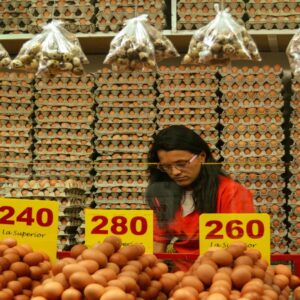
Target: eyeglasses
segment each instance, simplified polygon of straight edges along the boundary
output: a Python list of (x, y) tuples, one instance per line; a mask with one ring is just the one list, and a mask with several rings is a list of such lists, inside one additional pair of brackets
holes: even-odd
[(180, 171), (182, 171), (190, 165), (199, 155), (197, 154), (198, 155), (194, 155), (190, 160), (186, 161), (182, 161), (172, 164), (167, 165), (163, 164), (158, 164), (157, 167), (160, 171), (164, 172), (169, 173), (171, 172), (173, 167)]

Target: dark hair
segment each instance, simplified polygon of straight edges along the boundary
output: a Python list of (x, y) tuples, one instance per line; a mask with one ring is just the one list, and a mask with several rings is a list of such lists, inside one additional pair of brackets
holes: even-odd
[[(205, 153), (205, 162), (210, 164), (203, 164), (198, 177), (193, 184), (193, 197), (196, 210), (203, 213), (211, 213), (216, 212), (217, 191), (219, 183), (219, 175), (225, 175), (221, 168), (220, 164), (214, 164), (215, 160), (207, 143), (197, 134), (192, 130), (182, 125), (173, 125), (162, 130), (154, 137), (152, 147), (148, 153), (149, 184), (146, 193), (146, 200), (151, 208), (155, 210), (158, 220), (162, 222), (166, 218), (168, 222), (173, 219), (177, 210), (179, 208), (184, 189), (180, 187), (165, 173), (158, 170), (155, 163), (160, 162), (157, 154), (158, 150), (172, 151), (173, 150), (181, 150), (188, 151), (195, 154)], [(158, 210), (158, 200), (168, 207), (168, 213), (164, 215), (163, 210)], [(162, 195), (168, 195), (168, 197), (162, 197)], [(174, 203), (170, 204), (172, 200)]]

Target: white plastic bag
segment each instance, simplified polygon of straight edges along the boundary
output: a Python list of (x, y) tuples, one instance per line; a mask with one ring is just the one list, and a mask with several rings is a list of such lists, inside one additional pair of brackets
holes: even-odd
[(290, 41), (287, 47), (286, 52), (293, 75), (297, 77), (300, 76), (300, 28), (294, 35)]
[(193, 36), (190, 43), (188, 53), (184, 56), (183, 63), (186, 64), (200, 64), (198, 63), (223, 65), (229, 63), (230, 60), (251, 60), (260, 61), (261, 58), (256, 45), (254, 41), (245, 28), (236, 22), (228, 11), (228, 9), (220, 10), (218, 4), (216, 4), (215, 9), (217, 13), (216, 17), (209, 23), (205, 26), (197, 30)]
[(70, 72), (76, 75), (80, 75), (84, 73), (83, 64), (89, 63), (81, 48), (79, 41), (75, 35), (67, 31), (63, 26), (63, 22), (58, 20), (53, 20), (52, 22), (43, 26), (43, 31), (24, 44), (17, 56), (11, 63), (11, 68), (23, 69), (35, 72), (38, 74), (55, 75), (64, 72)]
[(112, 70), (119, 72), (141, 70), (143, 71), (156, 69), (155, 50), (152, 42), (145, 26), (145, 21), (147, 21), (147, 15), (142, 15), (135, 18), (130, 19), (125, 22), (125, 26), (114, 38), (111, 43), (109, 52), (104, 61), (105, 64), (112, 64)]
[(7, 51), (0, 42), (0, 67), (5, 67), (9, 66), (9, 65), (11, 61), (10, 57)]

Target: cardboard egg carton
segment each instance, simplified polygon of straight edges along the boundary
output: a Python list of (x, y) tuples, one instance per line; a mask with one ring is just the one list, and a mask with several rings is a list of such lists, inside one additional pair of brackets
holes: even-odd
[(228, 139), (224, 141), (224, 144), (222, 148), (225, 150), (226, 149), (231, 151), (235, 149), (235, 148), (244, 149), (250, 149), (256, 151), (256, 149), (266, 150), (267, 149), (272, 149), (283, 148), (283, 146), (280, 141), (276, 139), (272, 140), (260, 139), (262, 140), (249, 139), (251, 140), (242, 139), (238, 140), (234, 139)]
[(71, 110), (72, 108), (73, 107), (92, 107), (94, 104), (94, 100), (92, 96), (87, 93), (88, 94), (59, 94), (61, 95), (44, 94), (36, 93), (35, 96), (36, 99), (35, 104), (39, 107), (44, 105), (53, 106), (66, 106), (70, 107)]
[(258, 147), (254, 149), (246, 148), (242, 149), (237, 147), (233, 149), (223, 148), (222, 151), (222, 156), (226, 158), (233, 156), (252, 157), (266, 157), (270, 156), (277, 155), (281, 158), (285, 153), (283, 146), (274, 149), (269, 147), (268, 147), (264, 149), (258, 148)]
[(220, 106), (224, 111), (228, 108), (235, 108), (240, 107), (249, 108), (254, 107), (258, 108), (263, 107), (267, 109), (270, 108), (275, 108), (279, 110), (280, 109), (284, 106), (284, 99), (279, 94), (279, 96), (276, 100), (266, 99), (247, 99), (247, 98), (242, 100), (236, 99), (230, 99), (222, 98), (222, 100), (220, 104)]
[(80, 170), (68, 169), (67, 167), (62, 170), (59, 171), (55, 169), (49, 169), (37, 170), (35, 167), (35, 162), (32, 169), (35, 173), (35, 176), (39, 178), (46, 178), (51, 177), (55, 178), (64, 179), (66, 180), (70, 178), (76, 178), (80, 179), (85, 182), (89, 180), (91, 176), (90, 174), (91, 170)]
[(15, 131), (20, 131), (29, 132), (33, 129), (33, 125), (31, 121), (32, 120), (0, 120), (0, 129), (3, 131), (10, 131), (8, 130)]
[(30, 7), (32, 3), (25, 0), (18, 0), (14, 1), (6, 0), (2, 0), (0, 4), (0, 11), (5, 12), (10, 12), (14, 13), (23, 12), (29, 7)]
[(54, 95), (63, 96), (66, 98), (68, 98), (73, 95), (76, 98), (81, 98), (83, 94), (84, 95), (91, 95), (90, 89), (84, 88), (81, 89), (76, 87), (64, 88), (66, 87), (62, 88), (48, 87), (50, 88), (45, 88), (38, 91), (44, 96), (41, 97), (48, 97), (45, 95), (49, 95), (54, 96)]
[(139, 8), (143, 7), (147, 9), (148, 9), (154, 6), (157, 9), (163, 9), (165, 6), (165, 1), (155, 0), (117, 0), (112, 3), (110, 0), (96, 0), (95, 2), (95, 6), (100, 8), (102, 9), (109, 6), (115, 9), (119, 8), (120, 6), (127, 7), (133, 7), (137, 6)]
[(95, 207), (97, 208), (104, 209), (149, 209), (149, 207), (145, 204), (130, 203), (114, 204), (109, 203), (105, 204), (101, 203), (97, 203), (99, 204)]
[(263, 90), (259, 91), (245, 91), (241, 90), (236, 92), (230, 91), (224, 91), (224, 92), (221, 99), (227, 100), (229, 101), (238, 100), (242, 101), (247, 100), (251, 100), (256, 101), (254, 100), (259, 100), (262, 102), (267, 99), (269, 100), (273, 100), (275, 101), (282, 98), (281, 94), (274, 90), (271, 89), (267, 91)]
[(259, 2), (251, 1), (251, 0), (246, 4), (247, 12), (251, 17), (255, 17), (255, 13), (266, 15), (291, 15), (296, 14), (300, 7), (300, 4), (295, 1), (296, 2), (286, 1), (279, 1), (271, 2), (265, 1)]
[(94, 201), (96, 205), (100, 202), (101, 203), (115, 203), (122, 204), (128, 202), (137, 204), (138, 203), (144, 203), (144, 192), (146, 192), (142, 189), (139, 191), (134, 191), (128, 190), (124, 192), (120, 192), (112, 191), (108, 190), (107, 192), (100, 192), (96, 191), (94, 195)]
[(194, 74), (194, 76), (201, 76), (198, 74), (201, 74), (203, 78), (207, 78), (205, 79), (212, 78), (217, 78), (216, 75), (218, 70), (216, 66), (196, 65), (177, 65), (179, 66), (173, 65), (168, 66), (166, 65), (160, 65), (158, 70), (158, 74), (161, 76), (163, 74), (168, 74), (168, 76), (172, 77), (177, 76), (181, 76), (177, 74), (187, 74), (185, 73), (191, 74), (189, 75)]
[(100, 101), (97, 101), (97, 98), (96, 100), (98, 104), (99, 104), (101, 108), (105, 108), (109, 107), (114, 108), (122, 108), (127, 107), (131, 109), (136, 108), (151, 108), (151, 109), (155, 108), (154, 103), (155, 102), (151, 99), (134, 99), (130, 99), (122, 101), (116, 98), (116, 101), (112, 100), (114, 99), (109, 99), (105, 101), (104, 100)]
[(254, 17), (249, 19), (246, 24), (246, 28), (249, 29), (253, 29), (257, 30), (264, 29), (268, 30), (277, 29), (283, 30), (284, 29), (297, 29), (300, 19), (300, 14), (298, 13), (299, 14), (289, 15), (285, 16), (280, 14), (275, 16), (265, 15), (257, 15)]
[(51, 137), (47, 138), (37, 138), (36, 146), (37, 145), (42, 145), (40, 144), (47, 145), (58, 145), (56, 146), (62, 145), (71, 146), (73, 145), (78, 147), (79, 146), (90, 146), (91, 148), (92, 144), (91, 141), (83, 139), (69, 138), (62, 138), (54, 137)]
[(270, 181), (275, 183), (283, 180), (282, 176), (285, 171), (285, 170), (284, 166), (281, 170), (279, 170), (271, 172), (267, 172), (267, 171), (262, 169), (249, 172), (240, 172), (234, 175), (235, 180), (236, 180), (243, 183), (244, 182), (254, 182), (258, 180), (262, 182)]
[(16, 13), (12, 12), (5, 12), (0, 15), (2, 15), (0, 21), (0, 33), (2, 34), (15, 33), (13, 34), (20, 33), (24, 33), (28, 32), (28, 27), (31, 22), (30, 15), (26, 12), (20, 12)]
[(171, 107), (160, 107), (158, 104), (159, 111), (159, 115), (195, 115), (216, 114), (214, 109), (210, 108), (200, 107), (190, 107), (192, 106), (186, 107), (188, 106), (182, 107), (175, 107), (177, 108)]
[(38, 90), (53, 88), (62, 89), (60, 88), (72, 89), (76, 88), (77, 89), (83, 89), (90, 90), (94, 85), (94, 80), (93, 76), (89, 75), (85, 76), (79, 77), (61, 77), (45, 78), (37, 77), (35, 84), (35, 88)]
[(0, 102), (0, 111), (5, 114), (9, 115), (10, 114), (29, 114), (33, 113), (33, 111), (34, 105), (30, 103), (31, 104), (17, 103), (6, 103)]
[(298, 255), (300, 250), (300, 247), (298, 242), (297, 241), (297, 240), (294, 241), (293, 239), (289, 244), (288, 246), (287, 253), (294, 254)]
[(34, 75), (33, 73), (15, 72), (0, 71), (0, 85), (6, 85), (11, 86), (12, 81), (16, 86), (18, 86), (31, 87), (33, 79), (34, 79)]
[[(32, 102), (32, 97), (30, 96), (24, 96), (24, 97), (20, 95), (16, 96), (12, 96), (10, 95), (8, 96), (1, 96), (1, 101), (2, 103), (6, 103), (11, 104), (11, 103), (16, 104), (31, 104)], [(12, 82), (11, 84), (13, 84)]]
[(128, 115), (106, 114), (101, 114), (101, 116), (97, 115), (98, 121), (103, 123), (107, 122), (112, 124), (113, 123), (118, 123), (116, 124), (122, 123), (125, 127), (126, 125), (127, 124), (136, 124), (140, 126), (144, 123), (148, 124), (152, 124), (154, 123), (155, 115), (156, 117), (155, 111), (151, 112), (151, 116), (147, 115), (142, 111), (141, 110), (140, 114), (130, 115), (126, 114)]
[(186, 114), (186, 113), (178, 115), (164, 115), (159, 113), (157, 117), (157, 122), (160, 127), (164, 124), (168, 124), (170, 125), (175, 124), (179, 124), (179, 122), (187, 123), (188, 122), (193, 125), (196, 124), (212, 124), (216, 125), (218, 122), (218, 115), (215, 113), (208, 113), (200, 115)]
[(57, 144), (59, 145), (53, 144), (45, 144), (39, 143), (35, 145), (34, 153), (39, 154), (53, 154), (57, 153), (75, 155), (80, 155), (78, 156), (84, 155), (89, 156), (92, 154), (93, 150), (91, 146), (87, 145), (69, 145)]
[(3, 137), (11, 137), (9, 136), (16, 137), (27, 137), (31, 136), (31, 133), (29, 131), (15, 130), (2, 130), (1, 126), (0, 129), (0, 136)]
[[(267, 140), (280, 139), (284, 137), (283, 130), (281, 126), (279, 126), (275, 123), (263, 124), (265, 123), (259, 124), (246, 124), (242, 121), (240, 124), (236, 123), (236, 124), (231, 123), (224, 127), (221, 134), (221, 137), (226, 140), (232, 140), (232, 136), (234, 139), (241, 138), (246, 141), (253, 140), (260, 140), (262, 139)], [(227, 121), (227, 115), (226, 118)]]
[(225, 93), (230, 90), (230, 91), (238, 89), (242, 90), (244, 92), (248, 91), (253, 92), (267, 91), (271, 89), (279, 93), (283, 89), (283, 85), (282, 83), (278, 81), (273, 81), (275, 82), (255, 82), (251, 83), (245, 82), (221, 82), (220, 87), (221, 92)]
[(152, 72), (147, 72), (143, 73), (139, 72), (134, 72), (130, 73), (126, 72), (122, 73), (118, 73), (112, 72), (110, 69), (104, 68), (98, 72), (94, 74), (95, 78), (95, 83), (99, 86), (100, 86), (104, 84), (120, 84), (118, 85), (125, 84), (137, 84), (135, 83), (143, 84), (147, 84), (151, 85), (155, 83), (156, 77), (156, 73)]
[(150, 142), (133, 141), (133, 142), (116, 141), (113, 143), (104, 144), (102, 143), (97, 143), (95, 144), (95, 148), (98, 153), (110, 151), (117, 151), (123, 153), (127, 153), (132, 152), (136, 153), (137, 152), (148, 152), (149, 150)]
[[(94, 164), (94, 168), (97, 173), (101, 174), (101, 172), (109, 170), (114, 171), (128, 170), (129, 169), (133, 171), (137, 171), (146, 170), (148, 167), (147, 163), (145, 158), (137, 158), (117, 159), (105, 160), (105, 157), (101, 156), (101, 153), (100, 155), (97, 159), (97, 160)], [(138, 154), (141, 156), (146, 153), (137, 152), (133, 152), (133, 155)], [(125, 152), (124, 154), (129, 154)], [(123, 154), (122, 152), (119, 154)]]
[(93, 130), (91, 129), (66, 129), (64, 128), (60, 129), (56, 128), (52, 129), (46, 129), (38, 127), (35, 127), (35, 136), (37, 139), (54, 138), (63, 139), (82, 140), (88, 143), (90, 142), (90, 141), (94, 136)]
[(192, 82), (189, 84), (187, 84), (183, 82), (179, 84), (163, 82), (158, 84), (158, 90), (161, 92), (166, 91), (170, 91), (174, 92), (179, 91), (198, 91), (199, 89), (200, 88), (203, 94), (204, 94), (206, 90), (208, 90), (212, 92), (216, 92), (218, 89), (218, 84), (214, 82), (213, 82), (209, 84), (206, 83), (198, 84), (194, 82)]
[[(183, 88), (188, 86), (189, 87), (194, 88), (196, 84), (197, 85), (204, 88), (208, 85), (212, 84), (212, 87), (216, 87), (214, 86), (219, 83), (218, 82), (215, 78), (206, 78), (199, 74), (201, 76), (194, 76), (194, 74), (190, 74), (186, 73), (180, 74), (175, 74), (174, 77), (165, 74), (157, 80), (158, 86), (159, 86), (163, 89), (167, 89), (162, 87), (162, 86), (166, 86), (168, 85), (181, 87)], [(188, 75), (189, 76), (184, 76), (184, 75)]]
[[(7, 166), (11, 163), (6, 163), (6, 164), (3, 168), (2, 165), (1, 167), (2, 163), (0, 163), (0, 171), (1, 177), (7, 178), (11, 178), (15, 180), (18, 179), (27, 179), (31, 177), (32, 176), (32, 172), (29, 164), (27, 164), (21, 163), (23, 164), (15, 167), (13, 167)], [(5, 190), (2, 186), (1, 189)]]
[[(255, 161), (257, 162), (252, 162), (242, 161), (243, 158), (239, 157), (236, 162), (230, 162), (228, 165), (227, 160), (223, 163), (223, 167), (225, 171), (235, 176), (235, 174), (242, 172), (258, 172), (273, 171), (281, 170), (284, 168), (284, 164), (280, 162), (269, 162), (265, 161), (261, 162)], [(272, 160), (276, 157), (272, 156), (271, 158)]]
[[(174, 93), (171, 91), (161, 91), (161, 94), (157, 97), (160, 99), (165, 99), (166, 101), (170, 101), (173, 99), (177, 101), (181, 101), (183, 98), (187, 101), (191, 101), (195, 100), (196, 101), (201, 102), (206, 106), (215, 106), (214, 99), (217, 99), (217, 96), (215, 92), (207, 90), (203, 92), (201, 91), (196, 91), (178, 90), (180, 91), (175, 91)], [(213, 101), (213, 104), (210, 104), (210, 101)]]
[(152, 123), (141, 124), (137, 123), (132, 124), (128, 123), (124, 124), (120, 123), (115, 123), (111, 124), (107, 123), (103, 123), (97, 122), (95, 125), (95, 132), (96, 136), (100, 136), (102, 134), (113, 134), (117, 133), (124, 134), (136, 133), (137, 132), (142, 134), (146, 133), (153, 134), (156, 128), (156, 124)]
[(214, 111), (218, 104), (218, 99), (213, 99), (210, 101), (206, 101), (204, 98), (202, 101), (198, 101), (193, 99), (187, 99), (183, 97), (183, 98), (179, 99), (171, 98), (167, 99), (162, 96), (161, 95), (157, 102), (157, 108), (161, 110), (168, 108), (171, 109), (180, 109), (184, 110), (185, 108), (196, 109), (201, 109), (207, 113)]
[(147, 181), (138, 182), (130, 179), (126, 180), (122, 180), (118, 179), (120, 180), (112, 180), (108, 181), (104, 180), (99, 180), (95, 181), (94, 185), (100, 192), (104, 192), (108, 190), (111, 191), (109, 190), (116, 192), (125, 192), (129, 191), (134, 192), (141, 192), (143, 187), (144, 189), (147, 185)]
[(9, 137), (1, 137), (0, 142), (0, 147), (9, 148), (18, 148), (31, 147), (32, 143), (32, 138), (30, 137), (22, 136), (24, 137), (18, 136), (11, 136)]
[(135, 116), (142, 117), (152, 118), (155, 116), (155, 112), (154, 105), (151, 107), (101, 107), (99, 105), (96, 109), (97, 116), (101, 118), (102, 117), (110, 116), (112, 117), (116, 116), (133, 117), (137, 117)]
[(47, 153), (49, 152), (43, 153), (35, 152), (35, 157), (34, 162), (52, 161), (67, 162), (65, 163), (77, 161), (86, 161), (90, 162), (92, 159), (91, 160), (91, 155), (84, 154), (80, 154), (76, 153), (77, 154), (69, 153), (70, 154), (61, 153), (57, 151), (55, 152), (54, 150), (54, 153)]
[[(109, 6), (104, 9), (99, 10), (96, 16), (96, 24), (98, 29), (102, 32), (117, 32), (121, 30), (124, 26), (124, 22), (127, 20), (135, 17), (135, 7), (124, 6), (120, 6), (115, 8)], [(164, 29), (166, 25), (166, 19), (164, 13), (161, 9), (155, 9), (150, 12), (142, 6), (141, 9), (138, 9), (140, 15), (146, 13), (148, 16), (149, 23), (157, 29), (160, 30)]]
[(69, 111), (42, 111), (39, 109), (35, 110), (35, 113), (37, 122), (42, 121), (42, 122), (46, 122), (46, 121), (50, 123), (55, 122), (81, 123), (90, 124), (93, 122), (94, 118), (93, 114), (89, 111), (81, 111), (80, 108), (76, 108)]
[(141, 171), (137, 172), (136, 170), (131, 171), (123, 170), (105, 170), (98, 172), (96, 178), (95, 176), (95, 181), (99, 184), (104, 184), (106, 181), (108, 184), (115, 181), (118, 183), (120, 180), (120, 183), (127, 180), (131, 181), (135, 181), (139, 183), (146, 181), (148, 177), (148, 173), (145, 171)]
[(274, 68), (270, 67), (269, 71), (265, 72), (262, 67), (251, 68), (252, 72), (254, 69), (258, 72), (256, 73), (253, 72), (249, 73), (249, 72), (248, 66), (246, 69), (247, 73), (245, 74), (242, 72), (237, 71), (233, 74), (228, 73), (226, 67), (221, 71), (223, 75), (223, 76), (220, 81), (223, 85), (223, 83), (227, 83), (232, 85), (234, 83), (240, 83), (242, 84), (247, 83), (256, 84), (254, 83), (262, 84), (267, 82), (270, 83), (281, 82), (281, 78), (280, 77), (277, 73), (277, 68), (281, 70), (281, 67), (276, 65), (276, 73), (274, 72)]
[(250, 66), (243, 66), (242, 68), (234, 66), (233, 67), (227, 66), (221, 67), (218, 71), (223, 77), (229, 75), (233, 76), (234, 77), (238, 77), (238, 81), (246, 76), (251, 75), (257, 76), (260, 74), (264, 74), (265, 76), (270, 73), (273, 74), (278, 75), (278, 76), (282, 74), (283, 70), (282, 66), (278, 64), (274, 64), (276, 65), (270, 65), (256, 66), (258, 65)]
[(14, 163), (16, 164), (15, 167), (21, 166), (24, 164), (30, 164), (32, 159), (32, 154), (31, 152), (25, 153), (19, 153), (10, 151), (10, 149), (7, 149), (9, 150), (5, 152), (1, 152), (0, 159), (0, 166), (5, 166), (5, 163), (10, 163), (8, 162)]
[(1, 96), (14, 97), (18, 97), (16, 96), (23, 97), (27, 97), (25, 96), (32, 97), (33, 95), (33, 91), (32, 87), (28, 86), (7, 85), (2, 85), (1, 87), (0, 94)]

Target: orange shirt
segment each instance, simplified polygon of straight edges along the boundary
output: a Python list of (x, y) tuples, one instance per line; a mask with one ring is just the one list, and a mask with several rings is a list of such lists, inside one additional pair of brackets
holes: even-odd
[[(175, 217), (170, 223), (161, 228), (158, 225), (156, 217), (154, 215), (154, 241), (168, 244), (170, 241), (168, 237), (178, 237), (179, 239), (174, 245), (174, 249), (179, 253), (199, 254), (199, 218), (200, 212), (194, 211), (186, 216), (182, 216), (182, 207), (176, 212)], [(244, 187), (231, 179), (221, 175), (217, 195), (217, 213), (250, 213), (255, 212), (251, 192)]]

